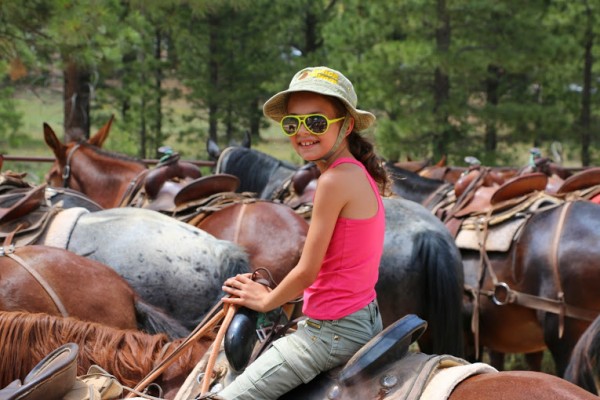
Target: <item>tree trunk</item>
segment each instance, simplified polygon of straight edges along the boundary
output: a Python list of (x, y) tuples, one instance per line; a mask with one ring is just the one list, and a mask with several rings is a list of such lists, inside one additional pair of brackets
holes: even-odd
[(250, 121), (250, 135), (252, 139), (256, 138), (255, 142), (259, 142), (260, 138), (260, 125), (262, 114), (254, 111), (260, 108), (260, 102), (258, 98), (256, 98), (251, 101), (250, 106), (251, 114)]
[[(434, 135), (434, 159), (437, 159), (446, 154), (447, 150), (446, 144), (450, 140), (451, 128), (448, 123), (448, 113), (445, 107), (450, 95), (450, 81), (449, 77), (442, 67), (439, 66), (435, 68), (433, 86), (434, 106), (433, 110), (437, 124), (435, 125), (442, 129), (440, 135)], [(436, 45), (438, 53), (443, 56), (447, 55), (450, 45), (451, 28), (445, 0), (437, 0), (437, 10), (438, 28), (436, 31)]]
[(220, 23), (217, 15), (213, 15), (208, 17), (209, 25), (209, 79), (210, 91), (207, 102), (208, 102), (209, 138), (217, 143), (218, 118), (217, 120), (218, 103), (214, 98), (218, 92), (219, 86), (218, 80), (219, 76), (219, 69), (218, 56), (219, 52), (218, 33)]
[(154, 57), (157, 66), (155, 70), (155, 113), (154, 117), (155, 121), (155, 145), (153, 150), (153, 154), (158, 154), (158, 148), (163, 145), (164, 138), (162, 134), (162, 88), (163, 74), (161, 62), (161, 56), (162, 42), (163, 40), (161, 31), (157, 28), (155, 32), (155, 50)]
[(592, 53), (595, 37), (593, 29), (593, 17), (592, 12), (589, 7), (586, 10), (587, 23), (584, 44), (584, 59), (583, 82), (583, 86), (581, 102), (580, 127), (581, 133), (581, 158), (582, 166), (589, 166), (591, 161), (590, 153), (591, 137), (591, 85), (592, 79), (593, 57)]
[[(498, 96), (499, 78), (502, 72), (501, 68), (494, 65), (488, 65), (488, 71), (489, 75), (486, 81), (486, 94), (487, 100), (486, 102), (488, 107), (497, 107), (499, 101)], [(497, 149), (497, 132), (495, 118), (494, 120), (486, 124), (485, 139), (485, 152), (491, 155)]]
[(63, 89), (64, 119), (64, 132), (65, 130), (64, 142), (89, 138), (90, 134), (90, 90), (91, 84), (90, 79), (91, 75), (89, 70), (79, 66), (72, 60), (66, 62), (67, 63), (63, 73), (64, 84)]

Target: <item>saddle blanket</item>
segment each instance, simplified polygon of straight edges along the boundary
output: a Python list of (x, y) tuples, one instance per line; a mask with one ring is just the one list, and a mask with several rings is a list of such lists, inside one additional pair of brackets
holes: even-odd
[(474, 375), (485, 373), (499, 372), (496, 369), (489, 365), (484, 363), (475, 363), (465, 365), (453, 366), (450, 368), (444, 368), (442, 364), (435, 372), (433, 376), (425, 388), (419, 400), (444, 400), (448, 399), (453, 389), (462, 381)]
[(66, 249), (68, 245), (71, 234), (79, 218), (84, 214), (89, 213), (89, 211), (82, 207), (74, 207), (63, 210), (56, 214), (56, 215), (48, 227), (46, 238), (44, 245)]
[[(493, 226), (489, 226), (484, 246), (486, 251), (493, 251), (504, 252), (508, 251), (514, 239), (526, 221), (526, 218), (518, 218)], [(477, 229), (465, 229), (463, 226), (456, 237), (456, 244), (461, 249), (480, 251), (479, 238), (483, 233)]]
[(473, 375), (498, 371), (494, 368), (484, 363), (477, 363), (471, 364), (464, 359), (448, 355), (430, 355), (417, 352), (410, 352), (394, 367), (393, 372), (398, 378), (401, 383), (400, 387), (396, 388), (389, 398), (391, 400), (447, 400), (454, 388), (463, 380)]

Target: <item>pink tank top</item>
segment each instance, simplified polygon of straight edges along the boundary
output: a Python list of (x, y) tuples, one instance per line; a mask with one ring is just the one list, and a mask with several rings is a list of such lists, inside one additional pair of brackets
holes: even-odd
[(373, 217), (366, 219), (351, 219), (338, 217), (334, 231), (321, 268), (315, 282), (303, 292), (303, 313), (310, 318), (321, 320), (334, 320), (342, 318), (363, 308), (376, 298), (375, 285), (378, 278), (379, 266), (383, 250), (385, 227), (385, 212), (382, 200), (375, 182), (360, 161), (349, 158), (339, 158), (329, 168), (333, 168), (342, 163), (350, 163), (360, 166), (364, 171), (378, 200), (378, 211)]

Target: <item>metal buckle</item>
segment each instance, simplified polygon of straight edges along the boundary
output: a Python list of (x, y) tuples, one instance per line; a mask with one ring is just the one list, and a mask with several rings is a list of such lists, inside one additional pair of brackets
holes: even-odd
[[(508, 304), (510, 301), (511, 290), (509, 286), (504, 282), (499, 282), (501, 283), (496, 284), (492, 298), (492, 300), (495, 304), (500, 306)], [(498, 297), (499, 294), (502, 299), (501, 301)]]
[(10, 244), (7, 249), (5, 246), (0, 247), (0, 256), (6, 256), (6, 255), (14, 253), (15, 249), (15, 245), (14, 244)]

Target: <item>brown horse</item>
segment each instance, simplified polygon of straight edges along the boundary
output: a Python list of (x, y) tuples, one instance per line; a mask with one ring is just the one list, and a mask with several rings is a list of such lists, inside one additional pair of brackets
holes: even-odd
[(570, 361), (565, 373), (565, 379), (579, 386), (596, 395), (600, 394), (600, 317), (598, 317), (586, 330), (579, 340), (572, 353)]
[[(170, 341), (165, 334), (152, 335), (132, 330), (122, 330), (95, 323), (81, 321), (76, 319), (21, 312), (0, 312), (0, 388), (17, 379), (22, 379), (44, 356), (65, 343), (75, 343), (79, 345), (78, 366), (78, 375), (86, 374), (91, 365), (98, 365), (112, 375), (124, 386), (133, 387), (151, 372), (155, 365), (170, 354), (184, 339)], [(207, 338), (194, 343), (180, 354), (175, 362), (169, 366), (155, 382), (162, 387), (164, 399), (172, 399), (181, 385), (211, 343)]]
[(262, 267), (268, 269), (272, 274), (274, 279), (278, 282), (295, 266), (299, 259), (308, 228), (308, 223), (288, 206), (268, 201), (259, 200), (236, 203), (211, 213), (194, 225), (220, 239), (232, 241), (244, 247), (249, 255), (250, 264), (254, 270)]
[[(110, 208), (117, 207), (126, 196), (131, 183), (135, 181), (147, 168), (143, 161), (122, 155), (112, 156), (110, 164), (105, 162), (107, 156), (100, 149), (107, 137), (113, 118), (87, 141), (65, 143), (61, 143), (52, 129), (48, 124), (44, 124), (44, 137), (47, 144), (55, 154), (56, 160), (47, 175), (46, 180), (50, 186), (69, 188), (81, 192), (104, 208)], [(93, 175), (93, 179), (88, 178)]]
[(457, 385), (450, 395), (449, 400), (479, 400), (483, 399), (494, 400), (508, 399), (515, 400), (548, 399), (576, 400), (597, 399), (594, 395), (567, 381), (556, 376), (544, 373), (531, 371), (504, 371), (504, 372), (476, 375), (469, 378)]
[(121, 329), (139, 329), (152, 333), (166, 333), (171, 337), (184, 337), (189, 332), (182, 325), (159, 309), (142, 300), (127, 282), (111, 268), (101, 263), (60, 248), (38, 245), (29, 245), (14, 249), (4, 247), (0, 259), (0, 311), (26, 311), (34, 313), (42, 312), (48, 314), (74, 317), (82, 320), (95, 322)]
[[(541, 207), (526, 217), (518, 235), (508, 243), (508, 250), (471, 250), (465, 247), (461, 249), (468, 297), (477, 296), (468, 303), (475, 313), (473, 324), (479, 331), (480, 345), (498, 353), (533, 353), (548, 349), (554, 358), (557, 374), (563, 375), (571, 352), (579, 338), (600, 310), (600, 293), (597, 289), (600, 278), (600, 227), (597, 223), (600, 218), (600, 207), (596, 204), (586, 201), (539, 203)], [(423, 178), (409, 171), (396, 169), (395, 175), (403, 177), (393, 183), (399, 187), (409, 187), (412, 194), (421, 193), (420, 201), (424, 201), (445, 183)], [(506, 223), (517, 220), (526, 214), (522, 212), (507, 218)]]

